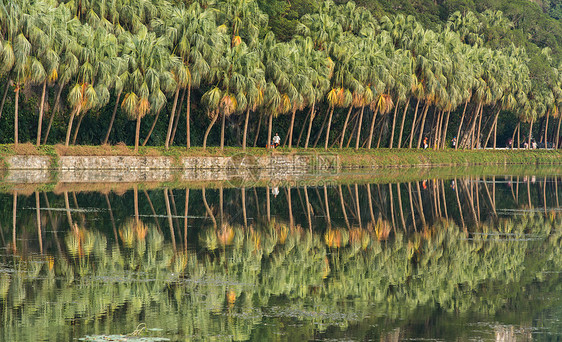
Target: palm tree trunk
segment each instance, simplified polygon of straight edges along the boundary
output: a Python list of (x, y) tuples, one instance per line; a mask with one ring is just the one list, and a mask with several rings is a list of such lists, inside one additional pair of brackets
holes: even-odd
[(225, 113), (223, 113), (221, 119), (221, 129), (220, 144), (220, 148), (222, 152), (224, 149), (224, 143), (225, 125), (226, 117)]
[(397, 148), (402, 148), (402, 139), (404, 126), (405, 120), (409, 106), (410, 102), (410, 98), (408, 98), (408, 100), (404, 109), (401, 123), (399, 136), (398, 141)]
[(267, 144), (269, 150), (271, 147), (272, 128), (272, 126), (273, 114), (271, 114), (269, 115), (268, 124), (268, 133)]
[(357, 134), (356, 141), (355, 150), (358, 150), (360, 142), (360, 136), (362, 127), (362, 123), (365, 105), (362, 105), (360, 114), (359, 119), (357, 130)]
[(558, 142), (560, 139), (560, 122), (562, 122), (562, 114), (561, 116), (559, 112), (558, 117), (558, 128), (556, 130), (556, 141), (554, 143), (557, 150), (558, 148)]
[[(477, 140), (476, 148), (477, 146), (478, 148), (478, 143), (481, 143), (481, 131), (483, 112), (483, 104), (480, 111), (480, 114), (478, 122)], [(482, 146), (481, 144), (481, 148), (483, 148), (486, 146)]]
[(393, 121), (392, 125), (391, 134), (389, 145), (389, 149), (392, 149), (393, 147), (394, 136), (395, 132), (396, 118), (398, 106), (398, 101), (397, 99), (393, 116)]
[(511, 149), (513, 149), (515, 145), (515, 137), (516, 131), (517, 133), (520, 125), (520, 123), (518, 123), (518, 124), (514, 130), (512, 137), (511, 144)]
[(420, 130), (417, 145), (417, 147), (419, 150), (422, 140), (425, 126), (425, 122), (427, 117), (427, 113), (429, 109), (429, 105), (427, 102), (424, 107), (425, 107), (423, 113), (420, 123)]
[(57, 113), (56, 109), (59, 103), (61, 95), (63, 88), (63, 84), (60, 84), (52, 111), (51, 112), (51, 116), (49, 120), (49, 122), (45, 135), (43, 142), (43, 144), (46, 144), (48, 139), (49, 135), (51, 129), (55, 114)]
[(247, 226), (247, 219), (246, 204), (246, 200), (245, 189), (243, 186), (241, 189), (241, 197), (242, 203), (241, 201), (242, 207), (243, 218), (244, 224), (244, 228), (248, 227)]
[(474, 149), (474, 133), (476, 125), (481, 106), (482, 106), (482, 101), (479, 101), (479, 103), (476, 109), (475, 116), (473, 120), (471, 129), (470, 130), (470, 135), (472, 136), (472, 140), (470, 143), (471, 150), (472, 149)]
[(149, 131), (145, 139), (142, 144), (142, 146), (145, 146), (147, 142), (151, 136), (152, 133), (154, 129), (158, 119), (161, 111), (158, 111), (153, 122)]
[(181, 115), (181, 112), (183, 108), (183, 101), (185, 97), (186, 91), (184, 88), (179, 104), (179, 106), (177, 109), (177, 113), (176, 118), (172, 132), (169, 145), (172, 146), (174, 142), (177, 130), (177, 129)]
[[(446, 144), (447, 140), (447, 134), (448, 126), (450, 115), (451, 110), (448, 110), (447, 115), (445, 121), (445, 125), (442, 136), (441, 147), (443, 149), (445, 149)], [(456, 148), (456, 143), (455, 146)]]
[(18, 85), (16, 86), (15, 97), (15, 111), (14, 130), (14, 142), (15, 146), (17, 146), (19, 141), (18, 136), (18, 120), (19, 122), (18, 115), (19, 96), (20, 86)]
[(334, 106), (332, 106), (329, 116), (327, 129), (326, 133), (325, 150), (329, 149), (328, 148), (329, 138), (331, 126), (332, 118), (334, 110)]
[(443, 110), (439, 110), (437, 117), (437, 121), (435, 129), (434, 140), (433, 141), (434, 146), (433, 149), (438, 149), (440, 141), (440, 137), (441, 129), (444, 113), (444, 111)]
[(215, 123), (218, 118), (218, 114), (214, 111), (210, 114), (212, 115), (212, 119), (210, 124), (205, 132), (203, 142), (203, 148), (205, 151), (206, 147), (206, 146), (208, 135), (211, 129)]
[(290, 125), (288, 137), (288, 147), (291, 148), (292, 148), (292, 144), (294, 127), (294, 122), (296, 114), (296, 107), (292, 112)]
[(309, 124), (308, 128), (307, 135), (304, 148), (307, 149), (308, 147), (312, 125), (315, 115), (315, 104), (314, 102), (311, 111)]
[(417, 117), (419, 107), (420, 99), (418, 99), (416, 106), (412, 123), (412, 126), (409, 139), (409, 144), (408, 148), (412, 148), (413, 139), (415, 132), (415, 125)]
[(68, 147), (70, 142), (70, 136), (74, 119), (77, 114), (78, 116), (81, 108), (81, 105), (80, 105), (75, 109), (77, 110), (72, 111), (70, 119), (68, 124), (65, 142), (65, 146)]
[(114, 107), (111, 119), (110, 120), (109, 126), (104, 140), (103, 143), (103, 145), (107, 144), (112, 128), (116, 115), (117, 109), (119, 105), (121, 93), (120, 91), (117, 95), (116, 101)]
[(191, 147), (190, 140), (190, 107), (191, 87), (191, 83), (188, 83), (187, 97), (186, 104), (186, 148), (190, 148)]
[(174, 228), (171, 211), (170, 203), (168, 195), (168, 188), (165, 188), (164, 191), (165, 206), (166, 206), (167, 219), (170, 231), (172, 242), (173, 250), (176, 251), (176, 244)]
[(304, 122), (302, 125), (299, 135), (296, 145), (296, 147), (298, 147), (300, 146), (300, 142), (303, 134), (306, 127), (306, 124), (304, 124), (308, 121), (310, 114), (311, 116), (312, 110), (312, 106), (308, 113), (306, 117), (305, 118)]
[(205, 207), (207, 214), (210, 216), (213, 223), (214, 228), (215, 227), (217, 226), (216, 219), (213, 213), (208, 204), (206, 197), (206, 190), (204, 186), (202, 189), (202, 195), (203, 203)]
[(74, 133), (73, 138), (72, 144), (75, 145), (76, 143), (77, 136), (81, 125), (81, 123), (85, 115), (83, 115), (79, 117), (79, 121), (78, 122)]
[(13, 196), (13, 212), (12, 219), (13, 229), (12, 243), (13, 245), (12, 247), (14, 254), (17, 250), (16, 227), (17, 225), (17, 201), (18, 195), (17, 191), (14, 191)]
[(348, 124), (350, 115), (352, 111), (353, 107), (354, 106), (350, 106), (345, 120), (339, 145), (339, 148), (342, 149), (345, 136), (345, 134)]
[(2, 100), (0, 104), (0, 117), (2, 116), (3, 110), (7, 96), (8, 91), (12, 83), (12, 79), (8, 79), (6, 83), (6, 84), (3, 95)]
[[(483, 146), (483, 148), (486, 148), (488, 144), (490, 138), (492, 134), (495, 130), (496, 125), (498, 116), (501, 109), (501, 106), (494, 117), (494, 119), (490, 128), (490, 130), (485, 140), (485, 142)], [(495, 139), (494, 141), (494, 150), (495, 148)]]
[(378, 109), (380, 108), (376, 107), (378, 108), (374, 111), (372, 120), (371, 122), (370, 131), (367, 144), (367, 149), (371, 149), (373, 134), (374, 136), (374, 128), (376, 117), (378, 113)]
[(256, 130), (256, 134), (255, 137), (253, 147), (256, 147), (258, 139), (260, 134), (262, 118), (258, 115), (258, 125)]
[(329, 115), (330, 108), (328, 108), (325, 115), (320, 129), (316, 134), (316, 138), (314, 141), (313, 148), (317, 148), (316, 147), (321, 137), (323, 132), (326, 125), (327, 120)]
[[(548, 146), (548, 133), (549, 119), (550, 109), (547, 111), (546, 120), (544, 135), (544, 139), (545, 147), (546, 149)], [(541, 139), (542, 141), (542, 138)]]
[(528, 140), (528, 147), (531, 148), (531, 139), (532, 131), (534, 120), (531, 120), (529, 131)]
[(43, 83), (43, 87), (42, 92), (40, 107), (38, 123), (37, 134), (37, 139), (36, 146), (40, 146), (41, 140), (41, 132), (43, 117), (45, 99), (46, 89), (46, 79)]
[(166, 138), (165, 143), (165, 148), (168, 149), (171, 136), (172, 128), (175, 116), (175, 113), (177, 105), (180, 88), (178, 88), (175, 93), (173, 105), (169, 121)]
[(244, 127), (243, 136), (243, 140), (242, 145), (244, 152), (246, 149), (247, 135), (247, 131), (249, 120), (250, 108), (248, 108), (246, 112)]
[(464, 107), (463, 112), (460, 123), (458, 128), (456, 138), (455, 149), (456, 151), (458, 147), (460, 142), (460, 134), (463, 122), (465, 117), (466, 109), (468, 104), (468, 100), (467, 100)]
[(136, 124), (135, 143), (134, 152), (137, 153), (138, 151), (140, 137), (141, 117), (139, 116), (138, 115)]

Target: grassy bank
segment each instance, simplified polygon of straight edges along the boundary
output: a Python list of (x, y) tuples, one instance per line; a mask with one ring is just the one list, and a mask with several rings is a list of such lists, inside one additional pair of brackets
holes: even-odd
[(245, 153), (256, 156), (273, 155), (286, 155), (299, 154), (338, 155), (341, 168), (405, 167), (432, 166), (481, 165), (504, 165), (513, 164), (536, 165), (562, 165), (562, 150), (442, 150), (378, 149), (366, 150), (342, 149), (296, 149), (280, 148), (270, 151), (263, 148), (249, 148), (244, 152), (241, 148), (227, 147), (222, 151), (217, 147), (211, 147), (204, 150), (198, 147), (187, 149), (183, 147), (172, 147), (167, 150), (162, 147), (141, 147), (138, 153), (134, 152), (132, 147), (123, 145), (81, 146), (73, 146), (53, 145), (37, 147), (31, 144), (20, 144), (16, 147), (12, 145), (0, 145), (0, 161), (10, 155), (43, 155), (55, 158), (66, 156), (164, 156), (179, 158), (184, 157), (229, 156)]

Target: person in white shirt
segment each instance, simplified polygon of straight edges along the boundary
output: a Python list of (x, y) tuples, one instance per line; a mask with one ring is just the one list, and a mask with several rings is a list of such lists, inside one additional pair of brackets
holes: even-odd
[(276, 133), (272, 140), (272, 144), (274, 148), (277, 148), (279, 146), (280, 142), (280, 138), (278, 134), (279, 133)]

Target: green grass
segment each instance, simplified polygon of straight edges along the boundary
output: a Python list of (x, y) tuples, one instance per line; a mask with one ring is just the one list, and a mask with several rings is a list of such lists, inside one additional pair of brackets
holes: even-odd
[(114, 156), (119, 155), (136, 156), (164, 156), (173, 158), (175, 166), (179, 166), (181, 157), (232, 156), (242, 153), (258, 156), (273, 155), (318, 154), (338, 155), (340, 167), (345, 168), (411, 167), (426, 166), (491, 165), (505, 165), (518, 164), (533, 165), (538, 164), (557, 165), (562, 164), (562, 150), (443, 150), (389, 149), (355, 150), (351, 148), (347, 149), (327, 149), (280, 148), (273, 150), (267, 150), (263, 148), (249, 148), (245, 151), (238, 147), (225, 147), (222, 151), (217, 147), (209, 147), (205, 150), (201, 147), (188, 148), (175, 146), (168, 149), (162, 147), (140, 147), (139, 152), (135, 153), (132, 147), (123, 145), (84, 146), (84, 145), (65, 147), (61, 145), (53, 145), (42, 146), (38, 148), (31, 144), (27, 143), (17, 145), (0, 145), (0, 168), (6, 168), (5, 158), (12, 155), (43, 155), (51, 157), (53, 168), (57, 168), (61, 156)]

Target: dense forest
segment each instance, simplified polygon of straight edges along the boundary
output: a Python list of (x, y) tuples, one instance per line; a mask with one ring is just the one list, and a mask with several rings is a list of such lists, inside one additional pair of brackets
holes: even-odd
[(448, 148), (453, 137), (460, 148), (503, 147), (509, 139), (516, 147), (534, 139), (542, 145), (558, 147), (560, 127), (559, 107), (562, 103), (562, 49), (562, 1), (494, 0), (483, 2), (468, 0), (373, 0), (316, 2), (311, 0), (216, 0), (194, 1), (164, 0), (0, 0), (0, 143), (32, 142), (40, 144), (116, 144), (140, 145), (171, 146), (266, 146), (276, 131), (281, 135), (283, 147), (421, 148), (426, 141), (434, 149)]

